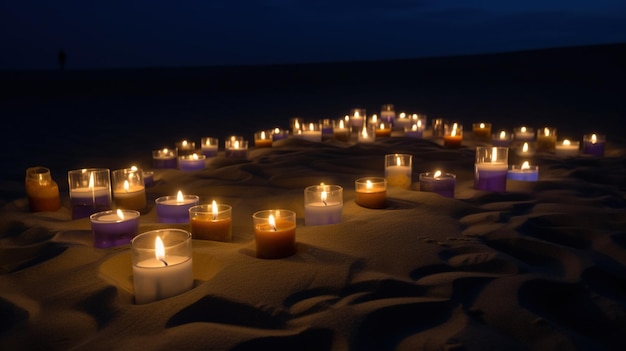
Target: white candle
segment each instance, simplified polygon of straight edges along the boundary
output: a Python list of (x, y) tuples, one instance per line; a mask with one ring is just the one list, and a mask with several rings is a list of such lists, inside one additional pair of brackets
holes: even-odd
[(336, 185), (324, 185), (323, 183), (319, 185), (307, 187), (304, 192), (305, 216), (305, 225), (310, 226), (340, 223), (342, 219), (343, 197), (343, 187)]
[(565, 156), (575, 156), (579, 154), (580, 142), (578, 141), (571, 141), (567, 139), (562, 140), (564, 141), (558, 142), (555, 146), (555, 153), (556, 155)]

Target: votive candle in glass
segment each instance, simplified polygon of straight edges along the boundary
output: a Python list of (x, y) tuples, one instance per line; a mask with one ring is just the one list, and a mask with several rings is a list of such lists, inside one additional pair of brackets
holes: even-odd
[(248, 155), (248, 140), (226, 140), (225, 155), (226, 158), (241, 159), (247, 159)]
[(293, 211), (281, 209), (265, 210), (256, 212), (252, 215), (254, 227), (256, 254), (258, 258), (269, 259), (277, 259), (287, 257), (293, 255), (296, 251), (296, 213)]
[(98, 212), (93, 214), (89, 217), (90, 221), (94, 247), (99, 248), (103, 248), (114, 247), (129, 244), (133, 238), (137, 235), (139, 228), (139, 224), (140, 212), (133, 210), (121, 209)]
[(206, 158), (212, 157), (216, 157), (218, 155), (219, 143), (219, 139), (214, 137), (205, 137), (201, 138), (201, 146), (202, 154), (204, 154)]
[(258, 148), (271, 147), (273, 142), (272, 135), (271, 131), (267, 131), (263, 130), (259, 131), (254, 134), (254, 146)]
[(304, 200), (305, 226), (313, 226), (339, 223), (342, 221), (343, 199), (343, 187), (336, 185), (329, 185), (322, 184), (306, 187), (304, 191)]
[(556, 128), (545, 127), (537, 130), (536, 141), (536, 150), (540, 152), (550, 152), (555, 150), (556, 142), (557, 135)]
[(275, 142), (282, 140), (288, 139), (289, 135), (289, 130), (284, 130), (280, 128), (277, 127), (272, 130), (272, 141)]
[(189, 218), (192, 237), (195, 239), (228, 242), (232, 241), (232, 206), (224, 204), (217, 204), (215, 200), (210, 204), (202, 204), (189, 208)]
[(511, 145), (512, 139), (512, 135), (505, 130), (501, 130), (497, 133), (492, 135), (491, 142), (492, 146), (508, 147)]
[(142, 211), (147, 205), (144, 176), (144, 172), (140, 169), (133, 167), (134, 168), (129, 168), (114, 170), (112, 173), (112, 180), (113, 198), (116, 208), (139, 211)]
[(539, 177), (539, 167), (536, 165), (530, 165), (528, 161), (527, 161), (520, 165), (512, 165), (507, 174), (507, 179), (517, 181), (538, 181)]
[(463, 138), (463, 128), (461, 124), (457, 123), (449, 123), (444, 126), (443, 145), (447, 148), (457, 148), (461, 147)]
[(534, 129), (524, 126), (520, 126), (522, 127), (514, 128), (514, 139), (517, 141), (534, 141), (535, 137)]
[(177, 143), (176, 144), (176, 148), (178, 156), (190, 155), (196, 152), (195, 146), (195, 142), (190, 141), (186, 140), (183, 140)]
[(481, 122), (479, 123), (473, 123), (472, 126), (473, 133), (476, 138), (482, 140), (489, 140), (489, 138), (491, 138), (492, 127), (492, 123)]
[(318, 123), (309, 122), (311, 123), (304, 123), (298, 131), (294, 132), (293, 136), (296, 138), (306, 140), (313, 142), (322, 142), (322, 132)]
[(160, 150), (152, 150), (153, 162), (153, 168), (158, 169), (162, 169), (177, 168), (177, 164), (178, 154), (175, 149), (164, 148)]
[(135, 303), (144, 304), (176, 296), (192, 289), (194, 280), (193, 269), (192, 239), (190, 233), (181, 229), (160, 229), (142, 233), (134, 237), (131, 242), (131, 253)]
[(376, 138), (389, 137), (391, 134), (391, 124), (385, 122), (379, 121), (375, 126), (375, 130), (374, 128)]
[(404, 136), (414, 138), (423, 138), (423, 133), (425, 129), (426, 124), (425, 121), (419, 120), (411, 122), (410, 128), (405, 128), (404, 132)]
[(504, 147), (495, 147), (477, 146), (476, 151), (475, 168), (474, 181), (475, 189), (480, 190), (502, 192), (506, 191), (506, 183), (508, 167), (508, 148)]
[(420, 191), (425, 192), (433, 192), (445, 197), (454, 198), (455, 193), (456, 179), (456, 175), (451, 173), (443, 173), (438, 170), (434, 172), (428, 172), (420, 173), (419, 177), (420, 187)]
[(374, 142), (378, 134), (376, 130), (375, 132), (375, 127), (369, 124), (364, 124), (364, 125), (361, 130), (358, 134), (357, 139), (359, 143), (370, 143)]
[(598, 156), (604, 156), (605, 148), (605, 135), (599, 134), (588, 134), (583, 136), (583, 144), (582, 153), (587, 155)]
[(49, 168), (40, 166), (27, 168), (25, 180), (25, 188), (31, 212), (56, 211), (61, 208), (60, 193), (58, 185), (52, 178), (51, 173)]
[(580, 151), (580, 141), (571, 141), (568, 139), (564, 139), (564, 140), (557, 142), (555, 146), (555, 154), (561, 156), (577, 156)]
[(444, 126), (448, 123), (446, 119), (440, 118), (434, 118), (432, 122), (432, 136), (435, 137), (443, 137), (444, 133)]
[(381, 120), (391, 124), (392, 125), (396, 124), (395, 123), (395, 116), (396, 118), (395, 108), (393, 104), (385, 104), (381, 106), (380, 117)]
[(340, 141), (344, 141), (346, 142), (350, 140), (350, 130), (348, 122), (346, 122), (343, 118), (334, 121), (333, 134), (335, 139)]
[(406, 114), (408, 113), (402, 112), (397, 115), (397, 116), (394, 123), (394, 128), (396, 128), (400, 130), (405, 130), (405, 129), (410, 127), (411, 123), (411, 121), (410, 116)]
[(365, 123), (366, 117), (366, 110), (361, 108), (355, 108), (350, 110), (349, 121), (352, 133), (357, 133), (361, 131), (362, 128)]
[(322, 139), (325, 140), (332, 139), (333, 135), (333, 124), (331, 119), (325, 118), (326, 119), (321, 119), (318, 124), (319, 124), (322, 134)]
[(154, 172), (152, 171), (143, 171), (143, 175), (144, 183), (145, 187), (149, 187), (154, 185)]
[(183, 195), (182, 191), (179, 191), (176, 196), (164, 196), (160, 197), (155, 200), (156, 211), (159, 222), (164, 223), (189, 223), (189, 208), (198, 205), (199, 201), (199, 197), (196, 195)]
[(112, 209), (111, 181), (110, 170), (105, 168), (87, 168), (68, 171), (68, 176), (70, 203), (72, 215), (72, 219), (87, 218), (94, 213)]
[(206, 167), (205, 160), (206, 162), (206, 156), (203, 154), (192, 153), (194, 154), (179, 156), (178, 162), (178, 166), (181, 171), (196, 171), (205, 169)]
[(408, 154), (387, 154), (385, 157), (385, 178), (389, 187), (396, 187), (408, 189), (412, 186), (412, 155)]
[(381, 177), (368, 177), (364, 178), (360, 178), (355, 181), (355, 190), (356, 194), (354, 202), (363, 207), (375, 209), (386, 208), (387, 198), (386, 200), (387, 183), (386, 179)]

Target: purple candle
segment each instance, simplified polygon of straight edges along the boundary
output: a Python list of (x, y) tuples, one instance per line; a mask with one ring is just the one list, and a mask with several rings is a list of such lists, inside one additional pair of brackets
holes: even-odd
[(507, 147), (511, 144), (512, 140), (512, 136), (505, 131), (501, 130), (496, 134), (492, 134), (492, 142), (491, 142), (493, 146), (506, 147)]
[(605, 146), (605, 136), (598, 134), (592, 134), (590, 135), (584, 135), (583, 140), (583, 154), (595, 156), (604, 156)]
[(154, 185), (154, 172), (152, 171), (144, 171), (143, 173), (144, 185), (147, 187), (149, 187)]
[(178, 160), (179, 168), (182, 171), (194, 171), (201, 170), (205, 169), (205, 163), (206, 155), (199, 155), (195, 153), (194, 154), (185, 156), (180, 156)]
[(99, 212), (95, 213), (90, 216), (90, 220), (94, 243), (94, 247), (101, 248), (105, 248), (118, 246), (128, 244), (138, 234), (140, 212), (132, 210), (123, 210), (119, 209), (116, 211), (112, 210)]
[(476, 156), (474, 181), (475, 189), (480, 190), (493, 191), (506, 192), (506, 184), (508, 168), (508, 147), (492, 147), (480, 146), (476, 148)]
[(171, 149), (165, 148), (161, 150), (153, 150), (152, 155), (153, 153), (153, 168), (160, 169), (173, 168), (177, 168), (177, 159), (178, 155), (176, 149)]
[(82, 169), (69, 171), (68, 176), (70, 199), (70, 205), (73, 219), (87, 218), (92, 214), (98, 212), (111, 209), (112, 199), (109, 169), (91, 168), (89, 169)]
[(199, 197), (195, 195), (183, 195), (180, 190), (176, 196), (166, 196), (160, 197), (155, 200), (157, 215), (160, 223), (189, 223), (189, 208), (199, 204)]
[(289, 135), (289, 131), (287, 130), (283, 130), (279, 128), (275, 128), (272, 132), (272, 140), (273, 142), (281, 140), (287, 139)]
[(427, 192), (432, 192), (437, 193), (445, 197), (454, 198), (455, 189), (456, 181), (456, 175), (451, 173), (443, 173), (439, 171), (434, 172), (430, 172), (422, 173), (419, 176), (420, 187), (420, 191)]
[(206, 157), (208, 158), (217, 156), (218, 152), (219, 139), (218, 138), (208, 137), (203, 137), (201, 140), (201, 146), (202, 154)]
[(513, 165), (508, 172), (507, 176), (508, 180), (521, 181), (538, 181), (539, 170), (537, 165), (530, 165), (527, 161), (520, 165)]

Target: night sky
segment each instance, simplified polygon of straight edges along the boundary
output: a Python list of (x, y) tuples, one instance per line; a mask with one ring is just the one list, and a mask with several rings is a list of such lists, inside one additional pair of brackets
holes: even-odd
[(3, 2), (0, 6), (1, 49), (0, 70), (57, 69), (57, 52), (62, 48), (67, 54), (67, 69), (264, 64), (405, 58), (498, 52), (551, 47), (626, 42), (626, 0), (572, 0), (564, 1), (542, 0), (513, 1), (415, 0), (232, 0), (210, 1), (110, 0), (97, 2), (80, 0), (20, 0)]

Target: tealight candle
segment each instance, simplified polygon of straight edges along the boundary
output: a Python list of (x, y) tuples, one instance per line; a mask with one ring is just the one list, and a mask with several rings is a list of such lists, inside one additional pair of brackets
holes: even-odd
[(199, 201), (199, 197), (196, 195), (183, 195), (182, 191), (179, 191), (176, 196), (165, 196), (157, 198), (155, 201), (157, 216), (160, 223), (189, 223), (189, 208), (198, 205)]
[(32, 212), (53, 211), (60, 209), (61, 205), (59, 188), (57, 183), (52, 179), (50, 169), (38, 166), (27, 168), (25, 180), (25, 188), (28, 199), (30, 209)]
[(598, 134), (588, 134), (583, 136), (583, 148), (582, 150), (583, 154), (591, 155), (596, 156), (604, 156), (605, 148), (605, 136)]
[(512, 135), (508, 134), (505, 130), (500, 130), (497, 134), (493, 134), (492, 136), (491, 143), (493, 146), (508, 147), (509, 147), (512, 141)]
[(456, 148), (461, 147), (463, 138), (463, 129), (461, 124), (454, 123), (444, 125), (444, 134), (443, 139), (444, 143), (444, 147), (451, 148)]
[(244, 140), (227, 140), (225, 150), (225, 157), (229, 158), (242, 159), (247, 159), (248, 151), (248, 141)]
[(181, 171), (193, 171), (202, 170), (206, 168), (205, 159), (206, 161), (206, 156), (203, 154), (192, 153), (194, 154), (188, 155), (179, 156), (178, 164)]
[(317, 123), (304, 123), (298, 131), (294, 132), (294, 138), (302, 139), (307, 140), (313, 142), (321, 142), (322, 138), (322, 131)]
[(254, 141), (255, 147), (263, 148), (264, 147), (271, 147), (272, 145), (273, 140), (271, 136), (271, 132), (270, 131), (266, 131), (262, 130), (264, 131), (259, 131), (254, 134)]
[(507, 179), (517, 181), (538, 181), (538, 170), (539, 172), (538, 166), (534, 165), (530, 165), (528, 160), (521, 165), (513, 165), (507, 174)]
[(375, 209), (386, 208), (386, 198), (387, 182), (385, 178), (379, 177), (370, 177), (368, 178), (360, 178), (355, 181), (355, 190), (356, 192), (355, 203), (363, 207)]
[(144, 304), (172, 297), (183, 293), (193, 288), (193, 266), (191, 234), (185, 230), (177, 229), (163, 229), (150, 231), (137, 235), (131, 242), (132, 267), (135, 299), (135, 304)]
[(340, 223), (342, 219), (343, 199), (343, 187), (336, 185), (329, 185), (319, 184), (321, 185), (310, 186), (304, 189), (304, 198), (305, 226), (312, 226)]
[(68, 172), (70, 203), (72, 215), (72, 219), (86, 218), (94, 213), (111, 209), (112, 202), (110, 170), (102, 168), (89, 168), (85, 169), (72, 170)]
[(358, 138), (358, 142), (363, 143), (369, 143), (374, 142), (378, 134), (376, 130), (375, 132), (373, 127), (367, 124), (365, 124), (362, 129), (360, 133), (359, 131)]
[(353, 109), (352, 109), (350, 114), (349, 121), (350, 127), (352, 128), (352, 132), (358, 133), (364, 125), (366, 116), (366, 110), (364, 109), (359, 108), (355, 108)]
[(178, 155), (176, 149), (164, 148), (160, 150), (152, 150), (153, 160), (153, 168), (159, 169), (172, 168), (177, 168), (177, 161)]
[(291, 131), (292, 135), (294, 135), (300, 132), (303, 124), (304, 123), (303, 119), (298, 117), (295, 117), (290, 120)]
[(385, 157), (385, 178), (389, 187), (410, 188), (412, 183), (412, 155), (406, 154), (387, 154)]
[(404, 134), (404, 136), (414, 138), (421, 138), (423, 137), (423, 133), (425, 129), (425, 123), (421, 121), (423, 120), (418, 120), (417, 122), (413, 122), (410, 127), (409, 129), (405, 129)]
[(580, 145), (580, 141), (570, 141), (569, 139), (565, 139), (555, 144), (555, 154), (561, 156), (577, 156), (579, 153)]
[(405, 112), (401, 112), (397, 117), (394, 123), (394, 126), (401, 130), (404, 130), (410, 127), (411, 123), (411, 119), (410, 118)]
[(194, 206), (189, 209), (189, 214), (192, 238), (196, 239), (226, 242), (232, 241), (232, 206), (223, 204), (217, 204), (215, 200), (210, 204), (205, 204)]
[(442, 118), (434, 118), (432, 122), (432, 133), (433, 137), (443, 137), (444, 133), (444, 126), (449, 123), (446, 120)]
[(545, 151), (550, 152), (555, 150), (556, 142), (556, 129), (554, 128), (545, 127), (538, 130), (536, 137), (536, 147), (537, 151)]
[(217, 156), (218, 152), (219, 144), (219, 140), (218, 138), (210, 137), (204, 137), (202, 138), (201, 139), (201, 146), (202, 154), (204, 154), (206, 158), (213, 157)]
[(133, 210), (124, 210), (118, 209), (99, 212), (93, 214), (89, 217), (90, 221), (94, 247), (101, 248), (105, 248), (119, 246), (129, 244), (133, 238), (137, 235), (139, 227), (139, 222), (140, 212)]
[(491, 137), (492, 125), (491, 123), (480, 122), (482, 123), (473, 123), (472, 128), (473, 126), (473, 133), (476, 138), (484, 140), (487, 140)]
[(420, 185), (420, 191), (425, 192), (433, 192), (445, 197), (454, 198), (455, 193), (456, 179), (456, 175), (451, 173), (443, 173), (438, 170), (434, 172), (430, 172), (420, 173), (419, 177)]
[(128, 168), (115, 170), (112, 172), (113, 188), (113, 198), (117, 208), (140, 211), (144, 209), (147, 204), (145, 188), (145, 182), (143, 178), (144, 172), (135, 167), (133, 168)]
[(383, 122), (378, 122), (375, 126), (375, 134), (377, 138), (382, 137), (389, 137), (391, 134), (391, 125), (387, 123)]
[(253, 213), (254, 230), (256, 250), (256, 254), (258, 258), (271, 259), (275, 259), (287, 257), (293, 255), (296, 251), (296, 213), (289, 210), (278, 209), (276, 210), (264, 210)]
[(534, 130), (533, 128), (529, 128), (525, 126), (520, 126), (522, 127), (515, 128), (514, 131), (514, 139), (518, 141), (533, 141), (535, 137)]
[(497, 191), (502, 192), (506, 191), (506, 183), (508, 167), (508, 148), (504, 147), (490, 147), (478, 146), (476, 149), (476, 157), (475, 168), (474, 185), (476, 190)]
[(192, 142), (187, 140), (183, 140), (177, 143), (176, 142), (176, 147), (178, 156), (181, 156), (193, 154), (195, 151), (195, 142)]
[(335, 139), (341, 141), (349, 141), (350, 137), (350, 129), (346, 126), (348, 126), (344, 119), (339, 119), (335, 121), (334, 120), (333, 134)]
[(395, 112), (395, 108), (393, 104), (385, 104), (381, 106), (380, 117), (381, 120), (391, 124), (392, 125), (396, 124), (395, 123), (395, 119), (396, 115)]
[(272, 141), (275, 142), (280, 141), (278, 140), (283, 140), (287, 139), (289, 135), (289, 131), (287, 130), (283, 130), (277, 127), (272, 130)]
[(331, 139), (333, 136), (333, 125), (331, 120), (327, 118), (325, 119), (319, 120), (318, 124), (319, 124), (322, 134), (322, 139), (325, 140)]
[(534, 155), (535, 153), (534, 143), (524, 142), (522, 143), (517, 145), (515, 149), (515, 152), (517, 156), (524, 157), (530, 157)]

